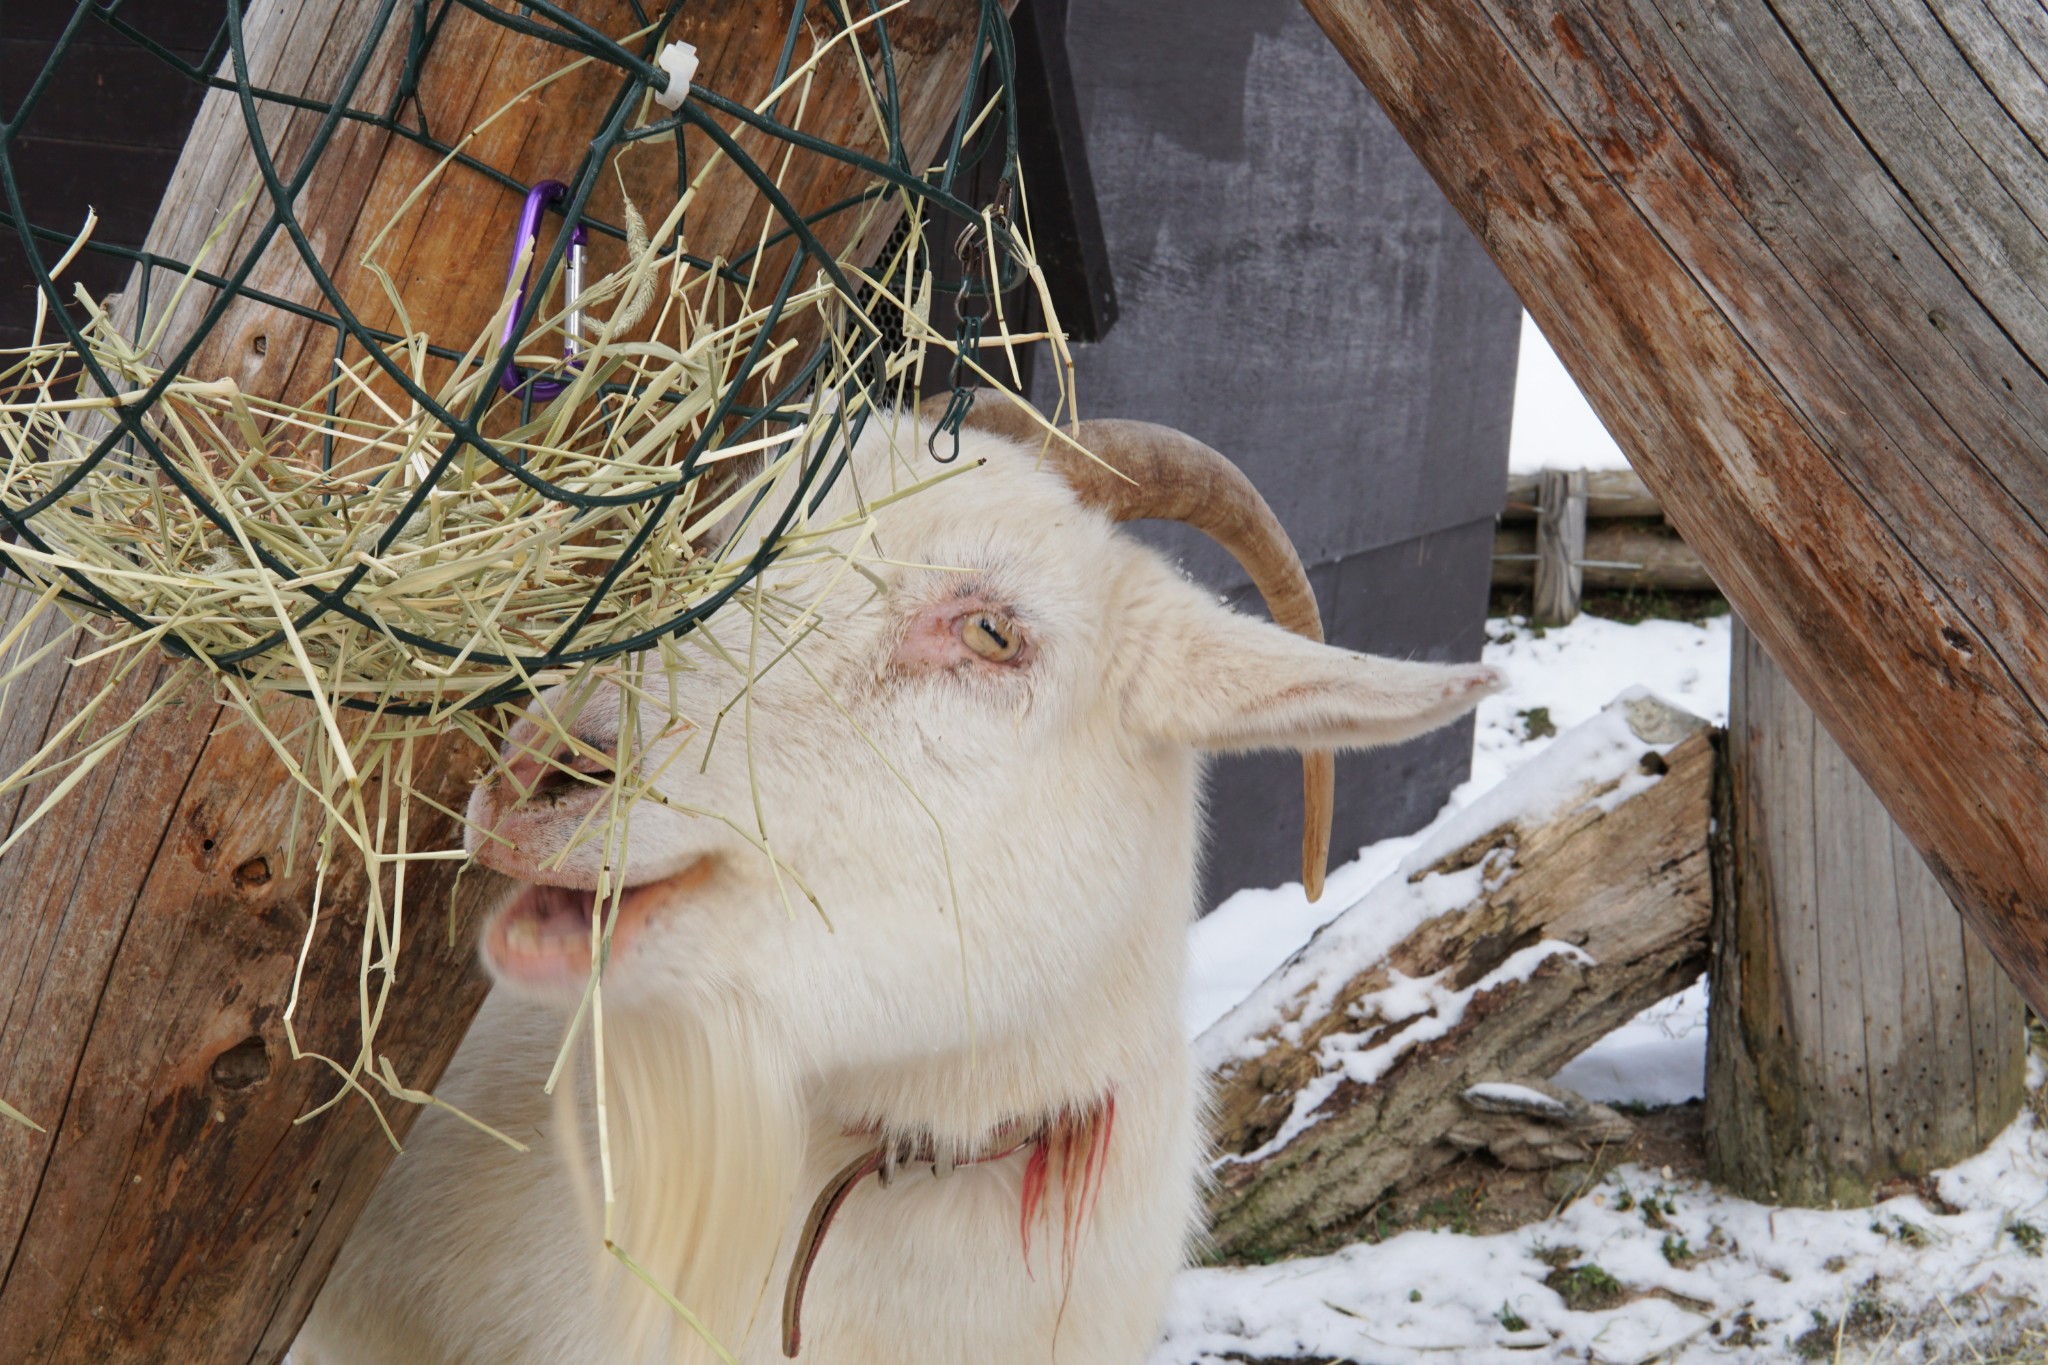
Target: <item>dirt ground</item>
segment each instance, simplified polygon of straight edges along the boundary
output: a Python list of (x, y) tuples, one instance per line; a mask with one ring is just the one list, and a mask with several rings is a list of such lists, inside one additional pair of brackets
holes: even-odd
[(1695, 1102), (1666, 1108), (1623, 1110), (1637, 1127), (1632, 1140), (1601, 1151), (1594, 1161), (1535, 1171), (1507, 1171), (1482, 1152), (1465, 1157), (1412, 1188), (1388, 1198), (1346, 1228), (1333, 1241), (1376, 1241), (1413, 1229), (1446, 1229), (1463, 1234), (1496, 1234), (1551, 1217), (1617, 1166), (1632, 1163), (1680, 1178), (1705, 1178), (1702, 1105)]

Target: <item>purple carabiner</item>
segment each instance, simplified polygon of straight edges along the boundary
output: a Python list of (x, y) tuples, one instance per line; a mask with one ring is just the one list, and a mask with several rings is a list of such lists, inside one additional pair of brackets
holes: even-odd
[[(517, 232), (512, 261), (508, 269), (507, 288), (517, 279), (517, 293), (501, 339), (501, 351), (509, 352), (520, 338), (515, 329), (526, 305), (543, 212), (547, 206), (565, 200), (569, 188), (561, 181), (547, 180), (535, 184), (526, 196)], [(565, 287), (568, 310), (564, 328), (564, 364), (569, 369), (580, 368), (582, 312), (580, 307), (587, 233), (580, 221), (570, 230), (565, 272)], [(569, 385), (567, 380), (531, 376), (510, 358), (499, 380), (506, 392), (516, 392), (525, 386), (533, 398), (545, 401), (553, 399)], [(529, 252), (524, 278), (518, 276), (520, 251)]]

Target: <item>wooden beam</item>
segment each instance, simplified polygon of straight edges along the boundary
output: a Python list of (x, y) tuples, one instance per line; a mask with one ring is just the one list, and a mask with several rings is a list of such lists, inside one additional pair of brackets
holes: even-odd
[(1470, 1147), (1516, 1138), (1474, 1121), (1467, 1093), (1482, 1083), (1539, 1081), (1634, 1013), (1694, 982), (1706, 965), (1710, 886), (1707, 840), (1715, 757), (1706, 723), (1642, 695), (1563, 735), (1510, 785), (1478, 803), (1312, 941), (1197, 1041), (1197, 1056), (1215, 1076), (1215, 1179), (1209, 1198), (1214, 1253), (1224, 1260), (1257, 1260), (1340, 1244), (1385, 1191), (1438, 1170)]
[[(0, 863), (0, 1091), (47, 1131), (0, 1122), (0, 1347), (8, 1362), (271, 1362), (283, 1354), (392, 1151), (366, 1106), (353, 1102), (306, 1125), (294, 1121), (333, 1092), (334, 1075), (314, 1061), (291, 1066), (280, 1022), (312, 897), (310, 821), (292, 822), (293, 788), (262, 744), (201, 693), (153, 718)], [(418, 327), (465, 347), (497, 308), (518, 193), (475, 174), (449, 175), (411, 213), (382, 256)], [(446, 864), (412, 871), (398, 993), (377, 1037), (404, 1084), (432, 1086), (484, 994), (471, 949), (486, 878), (451, 912)], [(434, 160), (428, 152), (381, 129), (353, 122), (343, 128), (297, 205), (315, 248), (372, 327), (394, 316), (359, 257)], [(451, 5), (420, 81), (420, 109), (436, 132), (460, 136), (571, 55)], [(253, 250), (265, 206), (231, 212), (254, 172), (232, 95), (209, 96), (152, 231), (151, 246), (184, 260), (226, 219), (223, 253)], [(257, 0), (247, 8), (250, 62), (256, 83), (324, 103), (379, 15), (376, 0)], [(596, 62), (522, 100), (468, 149), (529, 183), (574, 168), (618, 86), (618, 72)], [(966, 77), (977, 9), (969, 0), (918, 0), (889, 17), (913, 165), (930, 156)], [(254, 393), (302, 393), (325, 378), (332, 335), (320, 326), (243, 300), (210, 335), (187, 374), (232, 375)], [(363, 886), (342, 868), (308, 962), (299, 1028), (307, 1045), (343, 1059), (354, 1055)], [(699, 46), (704, 83), (746, 100), (763, 93), (788, 23), (784, 6), (688, 6), (675, 34)], [(73, 667), (60, 656), (13, 688), (0, 722), (0, 771), (12, 769), (110, 676), (104, 663)], [(752, 240), (761, 207), (726, 175), (690, 222), (692, 250), (730, 255)], [(806, 129), (869, 143), (868, 98), (849, 60), (828, 71), (808, 101)], [(846, 195), (857, 173), (823, 156), (796, 156), (784, 184), (800, 212), (814, 212)], [(379, 109), (395, 94), (412, 7), (396, 6), (353, 104)], [(288, 298), (314, 301), (312, 280), (291, 244), (272, 243), (252, 282)], [(459, 808), (474, 759), (444, 742), (424, 762), (427, 794)], [(283, 167), (295, 167), (319, 113), (271, 105), (263, 123)], [(659, 197), (662, 152), (640, 150), (625, 163), (651, 220), (674, 199)], [(632, 0), (582, 0), (574, 13), (617, 37), (641, 27)], [(450, 846), (460, 837), (451, 823), (417, 811), (414, 846)], [(127, 717), (168, 665), (126, 682), (111, 714)], [(48, 790), (45, 783), (0, 807), (9, 826)], [(202, 290), (181, 306), (170, 335), (185, 335)], [(837, 11), (821, 2), (811, 32), (834, 31)], [(414, 1111), (386, 1106), (400, 1136)], [(848, 248), (852, 227), (841, 223), (827, 243)]]
[(2026, 1070), (2025, 1011), (2017, 992), (1960, 919), (1939, 886), (1845, 757), (1738, 619), (1735, 631), (1726, 795), (1717, 823), (1722, 833), (1707, 1076), (1706, 1140), (1712, 1178), (1753, 1199), (1812, 1207), (1866, 1205), (1888, 1181), (1921, 1178), (1981, 1151), (2018, 1114)]
[(1304, 0), (1496, 260), (1680, 531), (2037, 1009), (2048, 1009), (2048, 457), (2048, 165), (2030, 110), (2040, 106), (2048, 33), (2034, 0), (1986, 0), (1972, 8), (1925, 0), (1408, 0)]

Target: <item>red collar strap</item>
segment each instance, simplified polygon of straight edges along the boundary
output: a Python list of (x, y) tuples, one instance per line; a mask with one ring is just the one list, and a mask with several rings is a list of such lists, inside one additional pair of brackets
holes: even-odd
[(930, 1166), (935, 1177), (946, 1178), (960, 1165), (981, 1165), (1003, 1160), (1041, 1142), (1047, 1134), (1047, 1125), (1029, 1126), (1014, 1120), (998, 1127), (989, 1136), (984, 1154), (957, 1161), (950, 1152), (940, 1153), (930, 1138), (885, 1140), (847, 1164), (825, 1184), (806, 1217), (786, 1282), (782, 1318), (782, 1346), (784, 1357), (795, 1359), (801, 1347), (801, 1307), (806, 1286), (824, 1238), (841, 1206), (862, 1180), (877, 1175), (886, 1189), (902, 1166)]

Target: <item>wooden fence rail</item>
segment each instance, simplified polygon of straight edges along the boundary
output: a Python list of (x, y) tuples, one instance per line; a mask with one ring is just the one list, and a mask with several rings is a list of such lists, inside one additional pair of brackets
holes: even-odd
[[(1632, 470), (1583, 471), (1584, 490), (1577, 542), (1566, 535), (1547, 545), (1545, 540), (1572, 522), (1570, 517), (1547, 521), (1540, 516), (1545, 491), (1541, 473), (1511, 475), (1495, 543), (1492, 582), (1496, 588), (1532, 589), (1543, 565), (1569, 559), (1578, 565), (1581, 590), (1614, 591), (1714, 592), (1717, 586), (1701, 560), (1665, 518), (1658, 499)], [(1534, 613), (1547, 624), (1561, 624), (1577, 614), (1578, 594), (1546, 602), (1540, 591)]]

